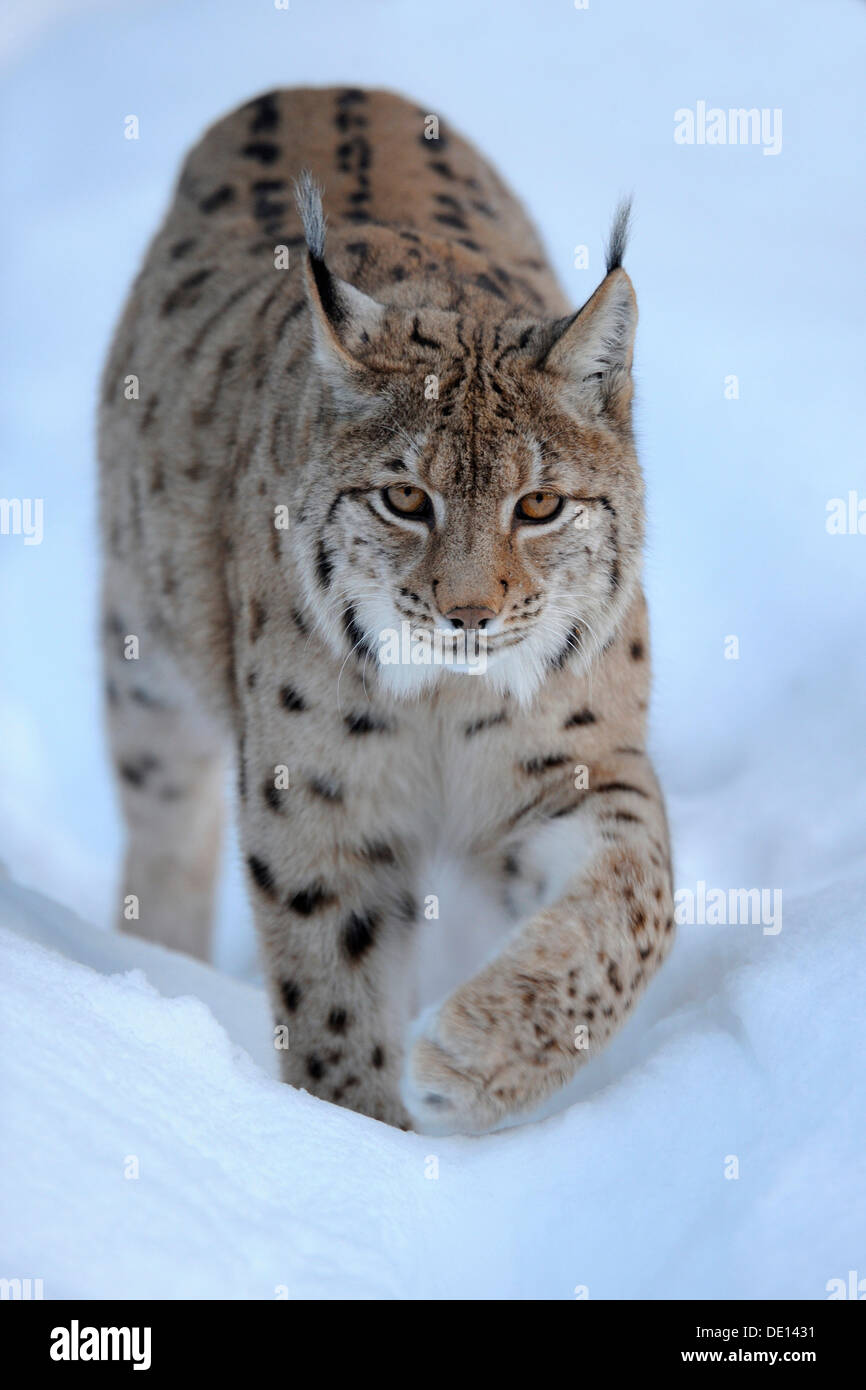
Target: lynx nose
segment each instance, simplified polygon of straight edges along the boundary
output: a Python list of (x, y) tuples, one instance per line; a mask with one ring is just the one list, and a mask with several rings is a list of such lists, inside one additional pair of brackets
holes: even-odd
[(457, 629), (484, 629), (491, 618), (496, 616), (495, 611), (489, 607), (475, 606), (452, 608), (444, 616)]

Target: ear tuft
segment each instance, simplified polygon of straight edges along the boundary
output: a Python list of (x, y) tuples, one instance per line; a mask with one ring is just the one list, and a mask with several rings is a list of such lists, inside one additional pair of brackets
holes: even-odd
[(316, 183), (310, 171), (305, 168), (295, 182), (295, 197), (308, 249), (312, 258), (318, 262), (324, 259), (326, 225), (322, 201), (322, 190)]
[(386, 311), (381, 304), (331, 272), (324, 258), (326, 225), (322, 202), (322, 192), (309, 170), (303, 170), (295, 183), (295, 196), (308, 250), (304, 268), (304, 277), (313, 331), (314, 354), (324, 377), (340, 400), (353, 410), (364, 404), (364, 381), (370, 374), (363, 365), (364, 350), (379, 331)]
[(616, 210), (606, 250), (606, 269), (608, 274), (612, 271), (621, 267), (627, 245), (632, 207), (632, 199), (629, 197), (621, 200)]

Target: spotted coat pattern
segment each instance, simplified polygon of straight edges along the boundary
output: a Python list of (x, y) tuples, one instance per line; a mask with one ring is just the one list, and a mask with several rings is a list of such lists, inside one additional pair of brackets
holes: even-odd
[[(213, 125), (185, 160), (170, 209), (147, 254), (115, 333), (103, 376), (100, 423), (106, 712), (128, 837), (120, 897), (139, 911), (120, 925), (203, 957), (208, 949), (226, 755), (235, 767), (240, 840), (275, 1020), (289, 1044), (280, 1053), (285, 1081), (398, 1126), (476, 1131), (533, 1108), (574, 1074), (624, 1019), (672, 943), (671, 869), (664, 807), (645, 746), (650, 646), (640, 580), (644, 495), (630, 427), (634, 293), (618, 259), (580, 314), (570, 311), (525, 211), (488, 162), (451, 128), (414, 103), (383, 91), (291, 89), (262, 95)], [(500, 894), (502, 929), (498, 953), (410, 1028), (425, 902), (438, 890), (424, 865), (443, 847)], [(463, 604), (492, 612), (485, 674), (383, 666), (377, 638), (386, 627), (430, 631)], [(569, 509), (550, 525), (515, 526), (515, 499), (537, 487), (562, 493)], [(382, 494), (400, 483), (423, 488), (433, 509), (426, 523), (390, 515)], [(310, 183), (302, 221), (292, 185), (304, 169), (324, 188), (327, 245)], [(461, 923), (439, 921), (443, 950)]]

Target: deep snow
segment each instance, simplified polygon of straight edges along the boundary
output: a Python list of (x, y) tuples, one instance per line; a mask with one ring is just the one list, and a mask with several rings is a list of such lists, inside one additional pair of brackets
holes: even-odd
[(590, 1298), (681, 1297), (826, 1297), (827, 1282), (863, 1265), (866, 1196), (862, 1179), (862, 1069), (866, 968), (858, 932), (866, 881), (863, 872), (826, 892), (789, 901), (782, 933), (772, 939), (750, 927), (691, 928), (642, 1010), (598, 1065), (584, 1072), (568, 1110), (540, 1122), (479, 1139), (434, 1139), (399, 1132), (281, 1085), (271, 1077), (264, 998), (248, 986), (150, 945), (108, 937), (27, 890), (0, 884), (3, 997), (4, 1113), (0, 1199), (4, 1269), (45, 1280), (45, 1297), (253, 1297), (573, 1298), (581, 1286)]
[[(291, 1295), (572, 1297), (581, 1284), (595, 1297), (824, 1296), (827, 1280), (866, 1270), (863, 951), (866, 874), (866, 536), (827, 533), (827, 501), (866, 487), (863, 459), (863, 150), (857, 135), (866, 15), (857, 3), (732, 0), (724, 5), (523, 3), (343, 4), (139, 3), (32, 5), (0, 28), (6, 60), (0, 108), (7, 206), (0, 251), (7, 330), (0, 341), (4, 429), (0, 497), (43, 497), (46, 535), (38, 547), (1, 534), (0, 854), (13, 876), (97, 923), (94, 928), (13, 883), (0, 884), (3, 1144), (0, 1276), (45, 1278), (46, 1294), (270, 1297), (284, 1284)], [(96, 654), (93, 405), (100, 360), (125, 288), (163, 207), (182, 151), (220, 111), (273, 84), (343, 81), (391, 85), (417, 95), (474, 136), (528, 201), (575, 302), (595, 286), (608, 218), (620, 192), (632, 188), (638, 213), (626, 263), (639, 293), (638, 423), (651, 507), (647, 570), (656, 670), (653, 741), (670, 802), (678, 886), (781, 889), (784, 925), (777, 936), (753, 926), (684, 926), (673, 956), (620, 1038), (581, 1076), (550, 1119), (481, 1140), (431, 1140), (396, 1132), (278, 1085), (237, 864), (227, 868), (217, 962), (247, 982), (100, 930), (108, 924), (120, 836), (101, 738)], [(783, 109), (783, 150), (675, 145), (673, 112), (697, 103)], [(121, 138), (126, 114), (140, 115), (141, 140)], [(590, 246), (591, 270), (572, 266), (578, 243)], [(724, 377), (738, 374), (740, 399), (724, 399)], [(139, 1156), (141, 1177), (123, 1179), (125, 1156)], [(728, 635), (740, 638), (739, 660), (723, 657)], [(724, 1178), (727, 1156), (739, 1157), (740, 1178)]]

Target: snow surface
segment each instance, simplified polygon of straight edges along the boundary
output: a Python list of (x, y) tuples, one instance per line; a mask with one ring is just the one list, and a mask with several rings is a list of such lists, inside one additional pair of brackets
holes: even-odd
[[(105, 935), (27, 889), (0, 883), (4, 1064), (0, 1204), (4, 1269), (44, 1279), (46, 1297), (181, 1297), (572, 1298), (580, 1285), (594, 1298), (681, 1297), (825, 1297), (826, 1282), (863, 1266), (866, 1195), (862, 1179), (862, 1060), (866, 1039), (863, 999), (866, 970), (858, 934), (866, 881), (864, 873), (788, 904), (782, 933), (773, 938), (736, 926), (723, 941), (707, 928), (691, 927), (637, 1019), (574, 1087), (570, 1108), (545, 1120), (479, 1139), (435, 1139), (405, 1134), (287, 1087), (275, 1080), (265, 998), (249, 986), (154, 946)], [(739, 1159), (739, 1178), (725, 1178), (732, 1157)], [(124, 1176), (136, 1158), (139, 1176)]]
[[(439, 0), (436, 6), (293, 1), (289, 13), (229, 0), (198, 4), (54, 0), (8, 11), (0, 25), (2, 158), (10, 217), (0, 233), (0, 274), (8, 328), (0, 343), (4, 430), (0, 497), (44, 497), (46, 537), (38, 547), (0, 535), (0, 853), (13, 878), (0, 883), (0, 1276), (44, 1278), (46, 1296), (429, 1297), (618, 1297), (825, 1297), (827, 1280), (866, 1273), (863, 948), (866, 887), (866, 536), (827, 534), (826, 502), (866, 486), (863, 458), (863, 148), (858, 133), (866, 15), (853, 0), (643, 4)], [(416, 95), (476, 138), (527, 200), (576, 303), (595, 286), (608, 219), (620, 192), (634, 190), (637, 215), (627, 262), (641, 307), (637, 362), (638, 426), (651, 506), (647, 571), (656, 671), (652, 740), (671, 809), (678, 886), (782, 890), (783, 930), (768, 936), (757, 926), (683, 926), (672, 957), (621, 1035), (577, 1080), (547, 1119), (477, 1140), (405, 1135), (279, 1085), (235, 851), (226, 868), (215, 970), (109, 931), (120, 834), (101, 736), (96, 642), (93, 409), (100, 360), (129, 278), (164, 206), (179, 158), (207, 121), (260, 89), (313, 80), (392, 85)], [(696, 103), (783, 109), (783, 152), (674, 145), (673, 112)], [(141, 140), (122, 139), (123, 117), (140, 116)], [(592, 270), (573, 269), (573, 247), (589, 245)], [(724, 399), (727, 374), (739, 375), (740, 399)], [(740, 638), (740, 660), (723, 659), (728, 635)], [(124, 1178), (127, 1157), (139, 1158), (140, 1177)]]

